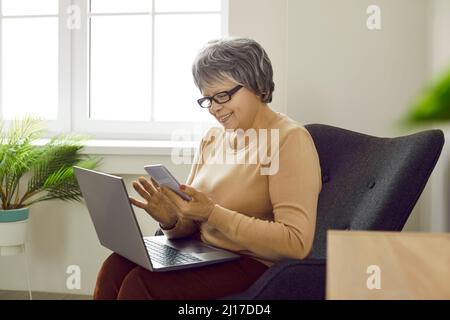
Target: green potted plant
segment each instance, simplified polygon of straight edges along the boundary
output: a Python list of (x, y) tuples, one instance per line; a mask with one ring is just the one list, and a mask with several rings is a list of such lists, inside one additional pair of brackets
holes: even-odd
[(426, 124), (440, 122), (446, 122), (450, 121), (450, 68), (440, 75), (426, 87), (411, 107), (403, 122), (407, 126), (416, 126), (422, 124)]
[(74, 165), (92, 169), (97, 167), (100, 163), (100, 159), (81, 154), (85, 137), (78, 135), (58, 135), (50, 139), (47, 143), (40, 145), (38, 139), (42, 138), (46, 132), (43, 126), (43, 122), (33, 117), (26, 117), (12, 121), (8, 130), (4, 130), (4, 122), (0, 119), (0, 255), (11, 255), (21, 252), (26, 239), (27, 224), (30, 206), (38, 202), (56, 199), (67, 201), (79, 201), (82, 197), (73, 169)]

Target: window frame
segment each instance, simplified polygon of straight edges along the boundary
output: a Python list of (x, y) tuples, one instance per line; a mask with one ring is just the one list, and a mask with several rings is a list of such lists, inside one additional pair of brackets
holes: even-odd
[[(130, 121), (95, 120), (88, 119), (89, 105), (89, 32), (88, 17), (90, 0), (58, 0), (58, 42), (58, 111), (56, 120), (44, 120), (48, 133), (47, 138), (62, 133), (87, 134), (96, 139), (122, 139), (145, 140), (172, 140), (174, 133), (185, 133), (190, 135), (182, 139), (199, 140), (205, 131), (214, 123), (212, 117), (210, 122), (196, 122), (188, 121), (184, 122)], [(69, 17), (67, 10), (71, 5), (80, 7), (80, 29), (69, 29), (66, 24)], [(229, 0), (221, 0), (221, 14), (222, 18), (221, 31), (222, 36), (228, 34), (228, 22)], [(1, 37), (3, 16), (2, 11), (2, 0), (0, 0), (0, 54), (2, 49)], [(0, 61), (0, 94), (1, 96), (2, 85), (1, 58)], [(5, 128), (9, 128), (11, 120), (4, 120)], [(14, 18), (39, 16), (22, 15)], [(0, 99), (0, 118), (2, 109), (2, 99)], [(187, 12), (184, 14), (194, 14), (198, 12)], [(38, 15), (43, 17), (51, 15)], [(127, 15), (134, 13), (123, 13)]]
[[(1, 98), (3, 76), (2, 69), (2, 63), (1, 54), (3, 41), (1, 40), (3, 20), (6, 19), (11, 19), (34, 18), (38, 19), (41, 17), (56, 17), (58, 20), (58, 86), (57, 90), (58, 98), (57, 120), (45, 120), (44, 122), (51, 136), (58, 133), (70, 131), (70, 117), (71, 85), (70, 62), (71, 57), (70, 38), (70, 30), (65, 26), (66, 20), (62, 18), (66, 15), (65, 10), (70, 4), (72, 0), (58, 0), (58, 15), (53, 14), (49, 15), (44, 14), (36, 15), (25, 15), (3, 16), (2, 9), (2, 0), (0, 0), (0, 96)], [(10, 127), (12, 120), (5, 119), (4, 123), (6, 130)], [(2, 99), (0, 99), (0, 118), (2, 118), (2, 112), (3, 108), (2, 103)]]
[[(183, 139), (190, 139), (197, 140), (201, 138), (203, 133), (213, 124), (213, 119), (209, 122), (194, 122), (188, 121), (184, 122), (176, 121), (172, 122), (144, 121), (130, 121), (96, 120), (88, 119), (89, 107), (89, 36), (88, 11), (89, 0), (72, 0), (72, 3), (79, 6), (81, 10), (81, 28), (77, 30), (73, 30), (71, 42), (72, 48), (72, 77), (71, 81), (72, 89), (71, 103), (72, 107), (72, 122), (71, 124), (73, 131), (92, 135), (99, 139), (171, 140), (174, 133), (180, 133), (184, 132), (190, 135)], [(221, 0), (222, 10), (221, 12), (222, 18), (221, 34), (224, 35), (228, 33), (228, 0)], [(188, 12), (184, 14), (194, 14), (197, 12)], [(125, 15), (132, 15), (132, 12), (122, 14)], [(153, 32), (155, 28), (152, 28), (152, 36), (154, 40)], [(155, 16), (154, 12), (147, 14)], [(152, 69), (152, 79), (153, 77), (154, 67)], [(152, 24), (154, 27), (154, 19), (152, 19)], [(153, 99), (154, 94), (152, 94), (152, 103)], [(154, 50), (154, 44), (151, 49)]]

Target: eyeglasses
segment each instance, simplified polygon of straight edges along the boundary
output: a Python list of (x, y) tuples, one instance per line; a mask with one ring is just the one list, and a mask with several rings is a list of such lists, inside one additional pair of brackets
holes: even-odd
[(234, 94), (240, 89), (244, 86), (238, 85), (232, 89), (228, 91), (226, 91), (220, 92), (211, 97), (204, 97), (200, 99), (197, 100), (198, 104), (203, 108), (210, 108), (212, 105), (212, 101), (214, 101), (219, 104), (221, 104), (229, 101)]

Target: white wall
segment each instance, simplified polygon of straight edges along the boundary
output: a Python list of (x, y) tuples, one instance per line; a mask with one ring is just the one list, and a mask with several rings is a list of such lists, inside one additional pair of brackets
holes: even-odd
[(288, 0), (230, 0), (229, 17), (229, 32), (230, 36), (237, 36), (250, 37), (256, 40), (264, 47), (270, 58), (273, 66), (274, 74), (275, 89), (271, 106), (274, 110), (286, 113), (287, 109), (286, 100), (287, 90), (287, 10)]
[[(231, 36), (252, 36), (266, 48), (274, 66), (276, 87), (272, 108), (285, 113), (303, 123), (326, 123), (373, 134), (391, 135), (393, 121), (406, 110), (408, 103), (427, 79), (429, 61), (427, 50), (428, 14), (426, 0), (378, 0), (382, 10), (382, 30), (369, 32), (365, 27), (365, 8), (374, 1), (356, 0), (230, 0), (230, 17), (229, 28)], [(30, 249), (32, 284), (33, 290), (60, 292), (71, 292), (65, 288), (67, 266), (73, 264), (80, 265), (82, 273), (82, 289), (74, 293), (92, 293), (97, 273), (102, 261), (110, 252), (100, 246), (85, 207), (81, 204), (67, 204), (55, 201), (34, 206), (31, 210), (30, 227)], [(145, 163), (165, 163), (181, 181), (187, 178), (189, 166), (175, 167), (167, 156), (131, 156), (109, 155), (102, 170), (118, 174), (125, 174), (125, 181), (128, 186)], [(26, 282), (23, 271), (23, 256), (10, 257), (0, 257), (0, 289), (26, 289)], [(152, 234), (157, 225), (141, 211), (137, 209), (140, 222), (145, 234)], [(423, 217), (415, 212), (410, 223), (411, 229), (421, 229)]]
[(429, 11), (432, 18), (430, 22), (432, 32), (429, 43), (431, 63), (430, 73), (430, 77), (440, 73), (442, 70), (450, 68), (450, 37), (449, 33), (450, 27), (450, 0), (432, 0)]
[[(376, 135), (392, 135), (394, 121), (404, 114), (409, 104), (423, 84), (426, 78), (428, 65), (427, 54), (428, 27), (427, 0), (392, 0), (342, 0), (338, 1), (320, 0), (290, 0), (289, 4), (288, 25), (288, 92), (287, 101), (289, 114), (305, 123), (324, 123)], [(368, 30), (366, 26), (366, 8), (372, 4), (380, 5), (382, 30)]]
[[(431, 178), (424, 195), (424, 208), (422, 216), (425, 217), (423, 226), (427, 230), (435, 232), (450, 232), (450, 198), (448, 195), (450, 188), (450, 124), (448, 123), (437, 123), (432, 127), (437, 127), (444, 130), (446, 141), (442, 153)], [(430, 67), (428, 71), (428, 81), (432, 81), (445, 71), (449, 70), (450, 66), (450, 0), (433, 0), (430, 4), (429, 12), (431, 17), (430, 21), (431, 31), (431, 35), (429, 39), (429, 45)]]

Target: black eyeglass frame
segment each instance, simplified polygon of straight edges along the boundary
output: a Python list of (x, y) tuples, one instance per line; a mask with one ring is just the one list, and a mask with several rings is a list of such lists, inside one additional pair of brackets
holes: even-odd
[[(242, 85), (238, 85), (228, 91), (224, 91), (217, 93), (213, 96), (209, 97), (204, 97), (197, 100), (197, 101), (201, 108), (205, 108), (207, 109), (211, 108), (212, 104), (212, 101), (214, 101), (219, 104), (225, 103), (231, 100), (232, 96), (237, 92), (243, 87)], [(218, 101), (215, 97), (222, 94), (227, 94), (228, 98), (227, 100), (223, 101)], [(208, 107), (206, 107), (202, 106), (202, 103), (208, 100), (210, 103)]]

